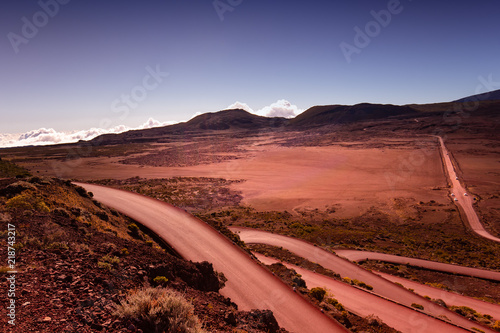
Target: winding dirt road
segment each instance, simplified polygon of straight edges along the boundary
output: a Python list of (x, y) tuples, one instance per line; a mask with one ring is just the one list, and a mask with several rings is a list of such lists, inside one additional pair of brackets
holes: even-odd
[[(344, 283), (338, 281), (323, 275), (286, 263), (282, 263), (287, 267), (294, 270), (301, 275), (309, 288), (319, 287), (324, 288), (347, 309), (351, 312), (363, 317), (374, 315), (381, 319), (387, 325), (395, 329), (406, 333), (437, 332), (465, 332), (466, 330), (452, 325), (442, 320), (434, 318), (412, 308), (402, 306), (398, 304)], [(269, 265), (278, 262), (277, 260), (255, 253), (255, 256), (263, 263)]]
[[(478, 327), (478, 324), (471, 322), (465, 318), (432, 302), (365, 269), (316, 246), (304, 241), (290, 237), (274, 234), (268, 232), (252, 229), (236, 227), (229, 228), (239, 235), (241, 239), (247, 243), (255, 243), (266, 244), (285, 248), (301, 257), (305, 258), (337, 273), (344, 277), (360, 280), (373, 287), (373, 292), (381, 296), (406, 306), (410, 308), (413, 303), (421, 304), (424, 308), (424, 312), (434, 317), (445, 316), (455, 325), (468, 329), (472, 329), (472, 327)], [(485, 327), (481, 326), (481, 329), (486, 332), (494, 332)]]
[(489, 314), (496, 320), (500, 320), (500, 305), (484, 302), (477, 299), (465, 296), (455, 293), (436, 288), (399, 277), (379, 272), (374, 273), (390, 281), (400, 283), (405, 287), (414, 290), (414, 292), (422, 296), (428, 296), (434, 299), (442, 299), (447, 305), (462, 306), (466, 306), (471, 308), (482, 314)]
[(500, 281), (500, 272), (448, 264), (425, 260), (400, 256), (367, 251), (347, 250), (335, 250), (336, 254), (351, 261), (358, 262), (368, 260), (376, 260), (398, 264), (409, 265), (428, 269), (438, 271), (450, 273), (454, 273), (466, 276), (476, 277), (496, 281)]
[(447, 149), (442, 138), (438, 137), (442, 153), (442, 157), (446, 168), (449, 179), (452, 185), (452, 192), (454, 195), (453, 199), (458, 199), (453, 201), (462, 208), (470, 227), (475, 233), (483, 237), (496, 242), (500, 242), (500, 238), (494, 236), (487, 232), (487, 231), (481, 223), (473, 207), (474, 200), (472, 196), (468, 195), (466, 190), (460, 182), (455, 171)]
[(94, 194), (94, 198), (104, 204), (134, 219), (147, 227), (167, 242), (182, 256), (186, 259), (194, 261), (209, 261), (218, 272), (223, 272), (228, 280), (221, 293), (237, 304), (241, 310), (262, 309), (271, 309), (280, 325), (291, 332), (301, 332), (305, 333), (316, 332), (348, 332), (345, 328), (322, 313), (310, 303), (300, 296), (230, 241), (205, 223), (182, 210), (157, 200), (129, 192), (96, 185), (76, 183)]

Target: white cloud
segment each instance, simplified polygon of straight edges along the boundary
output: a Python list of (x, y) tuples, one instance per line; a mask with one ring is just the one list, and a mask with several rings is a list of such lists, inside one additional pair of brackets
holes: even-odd
[(237, 109), (241, 109), (251, 113), (254, 113), (254, 110), (249, 107), (248, 104), (237, 101), (226, 108), (226, 110)]
[(115, 134), (137, 129), (145, 129), (170, 125), (177, 122), (161, 122), (150, 117), (145, 123), (135, 128), (133, 128), (123, 125), (119, 125), (109, 129), (95, 128), (84, 130), (69, 132), (59, 132), (51, 128), (50, 129), (42, 128), (24, 133), (20, 134), (0, 134), (0, 147), (13, 147), (33, 145), (46, 145), (77, 142), (80, 140), (90, 140), (102, 134), (115, 133)]
[[(150, 117), (145, 123), (137, 127), (133, 128), (123, 125), (119, 125), (109, 129), (95, 128), (84, 130), (69, 132), (59, 132), (51, 128), (42, 128), (19, 134), (0, 134), (0, 148), (25, 146), (32, 145), (46, 145), (77, 142), (80, 140), (90, 140), (102, 134), (115, 133), (115, 134), (125, 132), (130, 130), (145, 129), (170, 125), (177, 123), (175, 122), (161, 122)], [(300, 109), (295, 105), (292, 105), (289, 101), (282, 99), (274, 103), (259, 110), (255, 111), (247, 104), (237, 101), (225, 109), (241, 109), (257, 115), (269, 117), (280, 117), (291, 118), (304, 111)], [(203, 113), (198, 112), (193, 117), (193, 118)]]
[(292, 118), (304, 111), (305, 110), (299, 109), (296, 105), (292, 105), (289, 101), (283, 99), (276, 102), (257, 111), (255, 111), (246, 104), (238, 101), (227, 107), (226, 109), (235, 109), (237, 108), (242, 109), (254, 114), (267, 117), (277, 117)]
[(161, 122), (152, 118), (149, 118), (147, 122), (135, 129), (147, 129), (156, 127), (160, 127), (170, 125), (178, 123), (174, 121)]
[(269, 117), (279, 117), (292, 118), (304, 111), (304, 110), (299, 109), (296, 105), (292, 105), (289, 101), (283, 99), (263, 108), (257, 112), (257, 114)]

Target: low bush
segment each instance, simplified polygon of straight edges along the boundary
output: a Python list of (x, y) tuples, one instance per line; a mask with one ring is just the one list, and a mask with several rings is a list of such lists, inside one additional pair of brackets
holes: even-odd
[(153, 280), (156, 285), (159, 285), (164, 286), (168, 283), (168, 279), (164, 276), (156, 276)]
[(309, 293), (311, 297), (315, 298), (316, 299), (321, 302), (324, 298), (327, 292), (326, 291), (324, 288), (316, 287), (314, 288), (312, 288)]
[(179, 294), (172, 290), (164, 288), (144, 288), (130, 292), (117, 308), (114, 314), (120, 317), (129, 319), (136, 323), (145, 332), (153, 332), (157, 333), (166, 332), (193, 333), (205, 333), (198, 318), (194, 313), (194, 307)]
[(352, 279), (352, 284), (356, 285), (362, 288), (369, 290), (373, 290), (373, 287), (370, 285), (369, 285), (362, 281), (360, 281), (356, 279), (354, 279), (353, 281)]
[(134, 223), (132, 223), (128, 225), (128, 229), (131, 235), (135, 238), (140, 238), (140, 232), (139, 227)]
[(424, 310), (424, 309), (423, 305), (415, 303), (412, 303), (411, 306), (415, 308), (420, 310)]
[(114, 266), (118, 266), (120, 260), (118, 257), (114, 256), (104, 255), (98, 262), (98, 267), (102, 269), (106, 269), (110, 271), (112, 271)]
[(325, 302), (334, 306), (335, 306), (336, 309), (340, 311), (345, 311), (345, 309), (342, 304), (338, 302), (339, 301), (334, 298), (327, 298), (325, 301)]
[(6, 207), (10, 210), (35, 210), (42, 213), (46, 213), (50, 212), (49, 207), (44, 202), (39, 199), (26, 194), (19, 194), (10, 199), (6, 203)]

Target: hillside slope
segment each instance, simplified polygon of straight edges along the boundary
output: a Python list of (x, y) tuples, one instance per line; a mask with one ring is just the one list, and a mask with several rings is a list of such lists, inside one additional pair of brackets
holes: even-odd
[(387, 118), (399, 116), (412, 116), (418, 114), (418, 111), (410, 107), (406, 106), (387, 105), (363, 103), (351, 106), (342, 105), (320, 106), (315, 106), (305, 111), (290, 121), (290, 125), (296, 127), (318, 126), (330, 124), (343, 124), (369, 120), (387, 119)]
[[(13, 275), (7, 271), (15, 270), (15, 332), (41, 331), (46, 332), (93, 332), (98, 331), (115, 332), (136, 331), (141, 327), (145, 332), (151, 331), (142, 319), (121, 318), (114, 313), (117, 305), (127, 296), (144, 287), (152, 286), (174, 291), (188, 303), (193, 303), (195, 317), (190, 313), (190, 319), (203, 325), (203, 330), (229, 332), (239, 329), (249, 332), (281, 332), (271, 312), (262, 311), (238, 312), (233, 302), (217, 293), (224, 282), (209, 262), (195, 263), (184, 260), (166, 252), (148, 234), (122, 215), (103, 206), (92, 198), (92, 194), (65, 181), (53, 178), (33, 177), (21, 179), (0, 179), (0, 223), (3, 227), (1, 235), (5, 245), (9, 229), (16, 232), (9, 252), (16, 260), (12, 267), (0, 266), (1, 278)], [(1, 286), (0, 300), (1, 304), (10, 304), (12, 298), (8, 296), (6, 283)], [(6, 306), (0, 309), (0, 327), (9, 327)], [(2, 258), (7, 258), (7, 246), (3, 246), (0, 251)]]

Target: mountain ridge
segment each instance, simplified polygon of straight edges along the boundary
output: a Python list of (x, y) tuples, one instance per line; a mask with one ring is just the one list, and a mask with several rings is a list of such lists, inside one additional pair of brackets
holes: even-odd
[[(246, 132), (253, 132), (265, 130), (301, 130), (329, 125), (342, 125), (369, 122), (377, 122), (391, 120), (405, 121), (407, 119), (416, 119), (454, 113), (460, 113), (471, 109), (468, 105), (471, 101), (479, 103), (472, 113), (477, 116), (495, 116), (500, 105), (500, 90), (484, 94), (474, 95), (452, 102), (424, 104), (412, 104), (402, 105), (361, 103), (353, 105), (320, 105), (311, 107), (294, 118), (290, 119), (279, 117), (267, 117), (256, 115), (241, 109), (233, 109), (204, 113), (193, 118), (188, 121), (172, 125), (140, 130), (133, 130), (118, 134), (105, 134), (95, 138), (88, 142), (93, 145), (117, 144), (129, 142), (145, 142), (164, 141), (167, 136), (174, 135), (191, 135), (217, 131), (223, 133), (229, 133), (233, 131)], [(482, 99), (487, 97), (494, 100)]]

